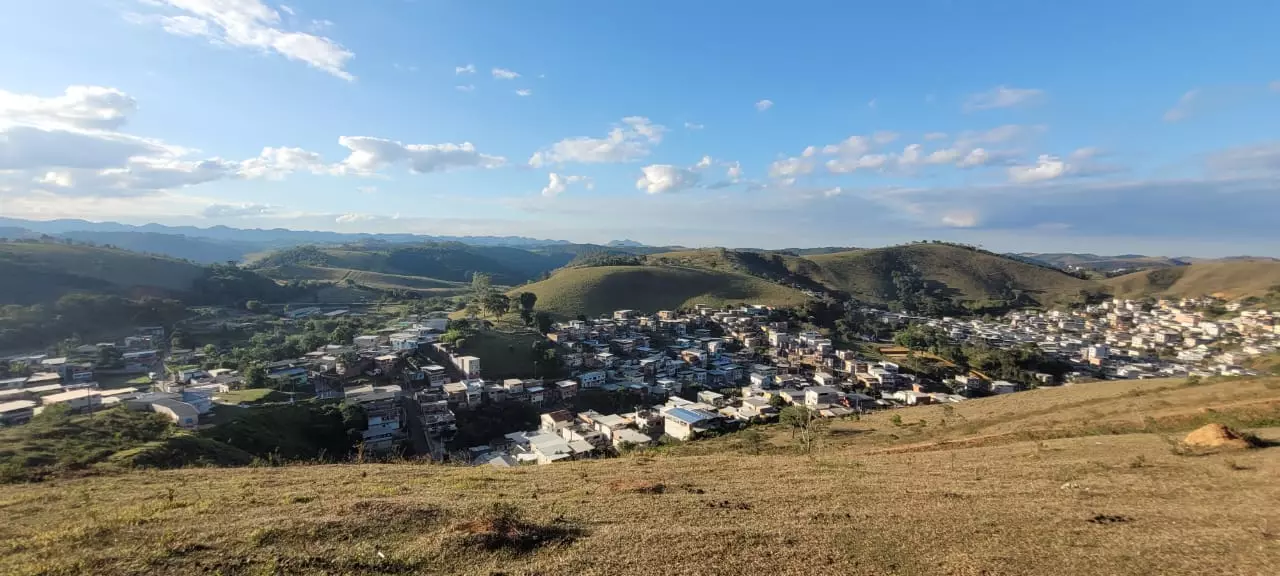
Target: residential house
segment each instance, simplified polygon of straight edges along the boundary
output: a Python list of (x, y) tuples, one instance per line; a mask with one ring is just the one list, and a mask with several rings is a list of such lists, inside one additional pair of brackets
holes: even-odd
[(23, 424), (31, 420), (34, 415), (34, 409), (37, 405), (36, 401), (28, 400), (11, 400), (13, 401), (0, 402), (0, 425), (5, 426), (10, 426)]
[(804, 389), (804, 404), (811, 408), (819, 405), (836, 403), (839, 398), (839, 392), (836, 388), (829, 386), (815, 386)]
[(699, 409), (677, 408), (671, 408), (665, 411), (664, 433), (676, 439), (684, 441), (694, 439), (700, 434), (720, 428), (722, 420), (720, 414)]

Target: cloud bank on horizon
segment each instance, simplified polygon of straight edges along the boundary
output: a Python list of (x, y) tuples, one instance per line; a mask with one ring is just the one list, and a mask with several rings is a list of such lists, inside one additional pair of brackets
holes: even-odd
[[(52, 0), (24, 7), (0, 22), (0, 65), (10, 72), (0, 85), (0, 216), (436, 234), (526, 235), (596, 242), (627, 236), (652, 244), (755, 246), (872, 245), (936, 237), (1010, 250), (1280, 255), (1280, 138), (1280, 71), (1246, 55), (1274, 53), (1280, 42), (1264, 25), (1280, 6), (1205, 6), (1169, 13), (1150, 0), (1109, 6), (1105, 27), (1092, 17), (1090, 2), (1071, 12), (1032, 3), (1012, 10), (911, 1), (870, 8), (813, 0), (784, 11), (738, 11), (660, 0), (645, 10), (681, 10), (684, 20), (658, 31), (616, 27), (638, 7), (578, 3), (511, 5), (496, 13), (466, 2), (342, 4), (261, 0), (129, 0), (86, 8), (72, 0)], [(847, 22), (877, 22), (858, 31), (869, 52), (849, 51)], [(931, 56), (960, 51), (971, 67)]]

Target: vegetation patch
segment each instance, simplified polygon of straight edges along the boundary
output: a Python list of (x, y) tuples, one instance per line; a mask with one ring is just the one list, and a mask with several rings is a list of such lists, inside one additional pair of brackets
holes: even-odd
[(542, 547), (569, 544), (585, 534), (582, 528), (560, 517), (545, 525), (526, 520), (519, 508), (509, 504), (496, 503), (476, 519), (460, 523), (454, 527), (464, 546), (489, 551), (507, 551), (519, 554), (528, 553)]

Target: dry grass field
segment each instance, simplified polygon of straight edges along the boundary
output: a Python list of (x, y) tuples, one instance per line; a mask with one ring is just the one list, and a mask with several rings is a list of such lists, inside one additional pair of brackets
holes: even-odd
[(1280, 379), (1187, 383), (1180, 381), (1110, 382), (1034, 391), (955, 405), (905, 409), (837, 423), (814, 455), (796, 454), (785, 431), (774, 429), (759, 456), (742, 450), (740, 434), (614, 459), (505, 470), (406, 464), (306, 466), (144, 472), (8, 486), (0, 494), (0, 574), (654, 574), (1075, 574), (1280, 575), (1280, 447), (1194, 455), (1178, 447), (1175, 440), (1203, 421), (1225, 421), (1266, 438), (1277, 438)]

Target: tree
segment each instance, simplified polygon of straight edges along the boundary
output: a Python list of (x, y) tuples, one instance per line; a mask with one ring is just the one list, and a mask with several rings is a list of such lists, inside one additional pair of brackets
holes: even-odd
[(537, 312), (535, 315), (535, 321), (538, 331), (543, 334), (547, 334), (551, 331), (553, 322), (551, 316), (545, 312)]
[(252, 364), (246, 371), (244, 379), (247, 388), (258, 389), (267, 387), (267, 375), (266, 368), (260, 364)]
[(530, 292), (522, 292), (516, 297), (520, 304), (520, 319), (525, 321), (526, 326), (534, 323), (534, 306), (538, 301), (538, 294)]
[(98, 349), (97, 366), (104, 368), (117, 368), (123, 365), (123, 353), (112, 345)]
[(171, 336), (170, 344), (171, 348), (185, 349), (190, 347), (190, 341), (186, 333), (181, 330), (175, 330)]
[(815, 444), (829, 424), (815, 411), (803, 406), (793, 405), (782, 410), (779, 420), (783, 425), (791, 428), (793, 438), (798, 440), (801, 451), (806, 454), (811, 454)]
[(496, 317), (500, 318), (507, 313), (510, 309), (511, 302), (509, 297), (504, 294), (494, 292), (485, 296), (482, 301), (482, 305), (485, 310)]
[(267, 306), (258, 300), (250, 300), (246, 302), (245, 306), (248, 311), (254, 313), (263, 313), (267, 311)]
[(354, 328), (347, 324), (342, 324), (334, 328), (330, 335), (330, 343), (344, 345), (350, 343), (355, 336), (355, 332)]

